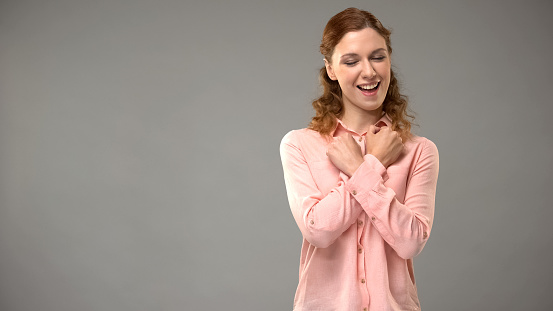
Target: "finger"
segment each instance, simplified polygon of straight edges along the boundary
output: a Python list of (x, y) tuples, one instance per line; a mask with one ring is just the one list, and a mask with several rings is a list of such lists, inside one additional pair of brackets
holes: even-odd
[(379, 128), (374, 125), (370, 125), (369, 129), (368, 134), (370, 133), (371, 134), (375, 134), (381, 129)]
[(377, 133), (380, 132), (384, 132), (382, 133), (387, 132), (389, 131), (389, 128), (386, 126), (382, 127), (376, 127), (377, 129)]

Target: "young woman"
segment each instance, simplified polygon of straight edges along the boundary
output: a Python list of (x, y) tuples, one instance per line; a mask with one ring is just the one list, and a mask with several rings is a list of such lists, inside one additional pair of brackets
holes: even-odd
[(435, 192), (438, 174), (438, 152), (436, 146), (428, 139), (411, 134), (406, 98), (400, 94), (398, 84), (391, 67), (390, 33), (371, 13), (353, 8), (349, 8), (332, 17), (324, 29), (320, 50), (324, 57), (324, 65), (319, 74), (324, 91), (321, 97), (313, 102), (316, 114), (308, 128), (289, 132), (283, 139), (280, 147), (287, 193), (293, 216), (303, 236), (300, 264), (299, 282), (294, 301), (294, 310), (420, 310), (413, 269), (413, 258), (420, 253), (430, 235), (434, 213)]

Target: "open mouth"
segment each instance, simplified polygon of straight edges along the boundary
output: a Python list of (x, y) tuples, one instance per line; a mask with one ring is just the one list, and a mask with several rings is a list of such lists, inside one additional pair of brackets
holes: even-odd
[(379, 86), (380, 86), (380, 80), (379, 82), (371, 84), (357, 85), (357, 88), (361, 90), (362, 92), (366, 93), (371, 94), (377, 91)]

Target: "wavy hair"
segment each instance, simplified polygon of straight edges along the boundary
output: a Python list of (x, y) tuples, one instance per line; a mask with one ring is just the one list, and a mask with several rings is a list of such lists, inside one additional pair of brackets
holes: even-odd
[[(332, 17), (327, 24), (323, 32), (323, 36), (320, 48), (321, 53), (327, 61), (331, 61), (332, 55), (336, 46), (345, 34), (352, 31), (358, 31), (367, 28), (371, 28), (378, 32), (385, 40), (388, 51), (391, 56), (392, 50), (390, 39), (390, 30), (386, 29), (376, 17), (369, 12), (353, 8), (349, 8)], [(323, 89), (323, 94), (311, 103), (317, 114), (312, 118), (309, 128), (318, 132), (324, 136), (329, 136), (336, 126), (336, 118), (342, 117), (344, 110), (342, 99), (342, 91), (337, 81), (331, 80), (327, 73), (326, 69), (323, 65), (319, 72), (319, 79)], [(383, 104), (383, 110), (390, 118), (392, 122), (392, 129), (398, 132), (404, 140), (411, 137), (411, 125), (414, 118), (408, 111), (408, 98), (400, 93), (398, 82), (392, 69), (391, 68), (390, 84), (385, 98)]]

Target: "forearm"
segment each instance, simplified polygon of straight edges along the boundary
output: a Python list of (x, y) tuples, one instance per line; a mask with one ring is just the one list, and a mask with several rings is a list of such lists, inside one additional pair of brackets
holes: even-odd
[[(346, 176), (342, 174), (329, 162), (322, 167), (316, 168), (307, 163), (300, 149), (291, 143), (283, 142), (281, 146), (281, 156), (288, 198), (294, 218), (305, 239), (315, 247), (328, 247), (346, 230), (355, 222), (363, 210), (360, 205), (350, 194), (346, 189)], [(327, 189), (319, 187), (311, 170), (318, 170), (325, 182), (332, 184), (332, 180), (336, 177), (336, 185)]]
[(292, 212), (297, 224), (305, 239), (314, 246), (324, 248), (329, 246), (345, 231), (355, 222), (363, 210), (358, 202), (356, 202), (345, 188), (345, 183), (342, 181), (325, 196), (321, 198), (321, 192), (306, 196), (298, 195), (296, 188), (287, 181), (286, 183), (289, 201)]
[[(371, 222), (379, 232), (384, 240), (403, 258), (411, 258), (420, 253), (427, 240), (431, 230), (434, 212), (435, 193), (438, 171), (438, 159), (437, 150), (432, 143), (424, 149), (413, 171), (405, 191), (405, 201), (401, 202), (392, 188), (386, 186), (387, 174), (386, 170), (377, 159), (370, 155), (365, 155), (365, 161), (348, 182), (346, 189), (351, 192), (367, 214)], [(362, 182), (366, 185), (363, 187), (358, 186)]]

